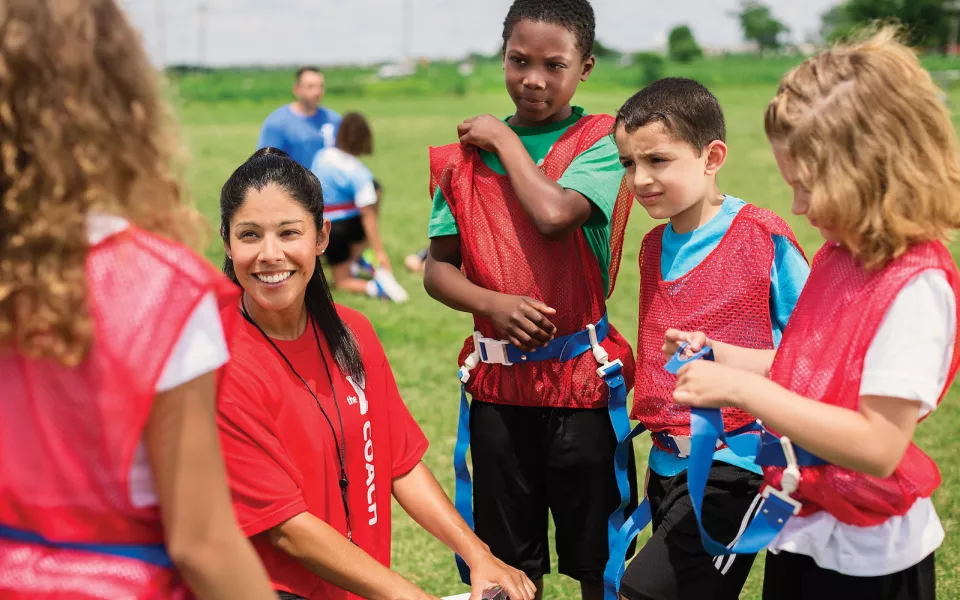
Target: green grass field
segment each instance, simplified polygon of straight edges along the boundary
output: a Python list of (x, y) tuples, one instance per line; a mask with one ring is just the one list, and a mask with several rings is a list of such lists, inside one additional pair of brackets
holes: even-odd
[[(458, 121), (486, 111), (502, 117), (513, 109), (505, 93), (462, 97), (371, 98), (334, 97), (328, 103), (333, 110), (361, 110), (371, 119), (375, 136), (375, 154), (366, 161), (384, 185), (381, 229), (400, 282), (412, 293), (410, 302), (395, 306), (364, 298), (339, 296), (337, 300), (369, 316), (384, 343), (403, 396), (432, 443), (425, 460), (450, 494), (453, 489), (452, 456), (456, 427), (458, 392), (456, 356), (464, 337), (471, 332), (471, 318), (436, 303), (423, 290), (420, 279), (401, 270), (403, 256), (425, 245), (429, 211), (427, 146), (453, 142)], [(812, 256), (822, 241), (804, 219), (791, 216), (789, 190), (780, 179), (762, 130), (762, 114), (775, 87), (716, 87), (727, 116), (729, 159), (720, 176), (721, 190), (777, 212), (793, 226), (808, 256)], [(189, 177), (193, 196), (212, 224), (217, 222), (219, 189), (227, 177), (254, 149), (260, 122), (275, 106), (271, 104), (210, 104), (186, 103), (179, 109), (191, 155)], [(919, 428), (918, 443), (938, 461), (945, 481), (934, 499), (949, 537), (937, 556), (940, 598), (960, 599), (960, 538), (956, 531), (960, 517), (960, 450), (956, 432), (960, 426), (960, 395), (955, 387), (935, 416)], [(428, 591), (440, 596), (466, 590), (459, 583), (451, 553), (394, 507), (393, 568)], [(634, 344), (636, 340), (639, 272), (636, 259), (642, 235), (654, 224), (638, 206), (630, 224), (617, 290), (609, 305), (611, 320)], [(575, 99), (590, 112), (613, 112), (631, 92), (627, 88), (617, 92), (592, 92), (587, 89)], [(578, 585), (562, 576), (547, 576), (547, 599), (579, 598)], [(742, 598), (760, 598), (762, 557), (758, 559)], [(215, 243), (207, 255), (218, 264), (222, 259), (222, 248)], [(638, 456), (643, 462), (648, 442), (637, 443)], [(960, 93), (951, 94), (955, 106), (960, 105)]]

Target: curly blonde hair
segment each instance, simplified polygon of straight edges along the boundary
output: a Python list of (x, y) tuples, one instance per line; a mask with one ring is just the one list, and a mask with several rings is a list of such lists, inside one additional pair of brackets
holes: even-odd
[(197, 248), (203, 240), (202, 218), (188, 203), (173, 166), (179, 149), (170, 111), (159, 93), (159, 76), (148, 60), (138, 36), (113, 0), (0, 0), (0, 207), (0, 348), (12, 348), (30, 358), (51, 358), (70, 366), (82, 361), (91, 343), (92, 325), (86, 306), (85, 260), (88, 247), (86, 216), (93, 211), (121, 216), (140, 227)]
[(805, 61), (786, 75), (765, 114), (765, 130), (771, 142), (784, 148), (796, 166), (797, 183), (810, 193), (809, 217), (837, 232), (840, 240), (867, 269), (879, 268), (903, 254), (912, 244), (932, 240), (948, 240), (953, 229), (960, 228), (960, 165), (954, 128), (938, 89), (928, 72), (923, 69), (915, 53), (899, 42), (897, 29), (887, 27), (869, 31), (858, 41), (833, 48)]

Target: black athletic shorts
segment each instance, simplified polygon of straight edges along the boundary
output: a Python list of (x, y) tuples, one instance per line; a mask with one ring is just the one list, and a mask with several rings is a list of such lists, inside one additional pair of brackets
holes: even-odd
[[(756, 555), (732, 555), (714, 558), (704, 550), (689, 495), (686, 471), (672, 477), (663, 477), (651, 471), (647, 491), (653, 518), (653, 535), (627, 567), (620, 588), (621, 595), (631, 600), (737, 600), (750, 571)], [(709, 474), (702, 505), (704, 526), (714, 539), (725, 544), (730, 542), (742, 532), (756, 508), (755, 501), (763, 480), (761, 476), (732, 465), (715, 460)]]
[(819, 567), (811, 557), (787, 552), (767, 553), (764, 578), (763, 600), (935, 600), (936, 579), (933, 553), (916, 565), (894, 574), (874, 577), (855, 577)]
[(350, 258), (350, 252), (353, 245), (366, 239), (361, 219), (357, 216), (339, 220), (332, 221), (329, 243), (325, 253), (329, 265), (334, 266), (347, 262)]
[[(588, 409), (521, 407), (474, 401), (471, 406), (470, 425), (474, 483), (474, 509), (476, 532), (498, 558), (536, 580), (550, 572), (548, 532), (548, 510), (553, 516), (560, 573), (583, 582), (600, 583), (608, 556), (607, 520), (619, 503), (613, 460), (616, 440), (607, 409)], [(637, 506), (636, 470), (631, 452), (628, 475), (632, 489), (632, 498), (628, 514)]]

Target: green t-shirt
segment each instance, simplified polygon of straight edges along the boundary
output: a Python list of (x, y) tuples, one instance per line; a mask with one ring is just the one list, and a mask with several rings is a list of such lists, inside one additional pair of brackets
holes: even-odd
[[(598, 261), (605, 291), (609, 291), (609, 268), (611, 257), (610, 241), (611, 235), (611, 218), (624, 174), (624, 170), (619, 160), (619, 152), (611, 136), (605, 136), (574, 159), (557, 182), (561, 187), (579, 192), (598, 208), (581, 228), (590, 247)], [(547, 125), (525, 128), (509, 126), (518, 136), (533, 160), (539, 165), (559, 138), (585, 114), (582, 108), (574, 106), (572, 115), (564, 121)], [(434, 195), (428, 234), (430, 238), (459, 234), (459, 228), (439, 187)], [(485, 164), (498, 174), (505, 175), (506, 171), (496, 154), (481, 150), (480, 155)]]

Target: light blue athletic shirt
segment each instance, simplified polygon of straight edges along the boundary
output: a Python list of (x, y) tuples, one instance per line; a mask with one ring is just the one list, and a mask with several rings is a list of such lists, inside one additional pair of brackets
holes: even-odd
[[(663, 232), (661, 255), (661, 275), (664, 281), (671, 281), (681, 277), (696, 267), (716, 248), (745, 202), (732, 196), (726, 196), (719, 212), (708, 222), (690, 233), (677, 234), (669, 223)], [(802, 255), (785, 236), (773, 235), (775, 257), (771, 270), (770, 303), (773, 339), (775, 347), (779, 345), (783, 331), (809, 274), (809, 267)], [(658, 474), (665, 477), (675, 476), (687, 468), (688, 459), (675, 456), (654, 446), (651, 450), (648, 461), (649, 467)], [(729, 449), (725, 448), (715, 453), (714, 459), (760, 474), (761, 470), (752, 458), (742, 458)]]
[(269, 115), (262, 125), (257, 147), (259, 149), (269, 146), (282, 150), (308, 170), (316, 153), (324, 148), (334, 146), (337, 132), (342, 119), (340, 115), (326, 107), (319, 107), (313, 116), (303, 116), (294, 112), (288, 104), (279, 108)]
[(324, 217), (334, 221), (357, 217), (361, 208), (373, 205), (378, 201), (372, 172), (359, 159), (338, 148), (334, 147), (321, 150), (315, 155), (310, 168), (320, 181), (323, 195)]

